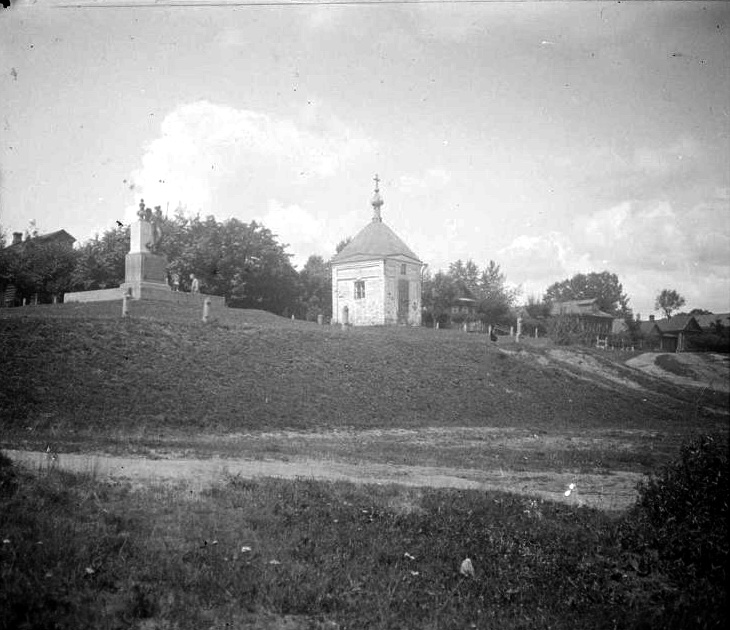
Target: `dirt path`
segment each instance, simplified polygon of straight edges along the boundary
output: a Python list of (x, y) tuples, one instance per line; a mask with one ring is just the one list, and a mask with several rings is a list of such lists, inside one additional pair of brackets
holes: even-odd
[[(622, 510), (632, 504), (636, 498), (635, 487), (641, 476), (637, 473), (617, 471), (607, 475), (544, 472), (520, 472), (368, 463), (354, 464), (310, 459), (274, 460), (161, 458), (157, 459), (111, 456), (103, 454), (60, 454), (55, 459), (42, 452), (7, 450), (6, 454), (16, 462), (34, 470), (43, 470), (54, 467), (65, 470), (92, 474), (98, 479), (119, 479), (142, 485), (183, 482), (198, 491), (235, 476), (247, 478), (274, 477), (289, 479), (300, 478), (333, 481), (445, 488), (509, 491), (554, 501), (589, 506), (608, 511)], [(564, 493), (570, 483), (576, 484), (576, 488), (567, 498)]]

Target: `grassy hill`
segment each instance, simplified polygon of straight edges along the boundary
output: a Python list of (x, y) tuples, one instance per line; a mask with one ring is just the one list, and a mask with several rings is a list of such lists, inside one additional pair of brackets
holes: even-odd
[(446, 426), (524, 427), (532, 431), (579, 430), (600, 427), (662, 431), (687, 422), (689, 415), (702, 421), (705, 405), (721, 407), (727, 402), (721, 393), (690, 391), (665, 385), (598, 352), (572, 351), (572, 361), (531, 344), (488, 344), (484, 336), (420, 328), (340, 328), (284, 319), (262, 311), (219, 309), (205, 325), (198, 307), (148, 302), (131, 304), (131, 317), (122, 320), (118, 303), (75, 304), (0, 310), (0, 416), (5, 430), (17, 434), (100, 434), (233, 432), (288, 429), (376, 428)]
[[(288, 449), (277, 455), (299, 455), (324, 435), (350, 436), (352, 452), (365, 459), (411, 457), (412, 461), (496, 469), (528, 467), (541, 477), (562, 466), (601, 470), (606, 479), (639, 464), (649, 470), (668, 457), (688, 433), (721, 429), (726, 433), (687, 445), (676, 465), (646, 487), (636, 509), (621, 515), (510, 492), (441, 489), (227, 477), (202, 492), (192, 483), (142, 485), (68, 473), (52, 463), (31, 473), (0, 455), (0, 628), (280, 628), (451, 628), (560, 629), (721, 628), (727, 616), (727, 394), (672, 385), (623, 364), (630, 355), (500, 341), (497, 348), (480, 335), (409, 328), (344, 330), (288, 320), (258, 311), (220, 310), (208, 324), (200, 322), (200, 308), (133, 302), (130, 319), (121, 320), (119, 303), (0, 309), (0, 447), (42, 448), (45, 439), (83, 450), (128, 444), (193, 444), (208, 440), (215, 455), (234, 445), (237, 458), (281, 434)], [(472, 574), (459, 572), (465, 557), (474, 564)], [(334, 456), (324, 441), (322, 457)], [(494, 440), (483, 427), (497, 427)]]

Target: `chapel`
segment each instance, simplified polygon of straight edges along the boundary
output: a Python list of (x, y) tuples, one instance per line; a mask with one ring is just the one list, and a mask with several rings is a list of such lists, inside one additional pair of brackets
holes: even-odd
[(419, 326), (421, 322), (422, 261), (382, 220), (381, 209), (384, 204), (379, 188), (379, 177), (375, 175), (375, 190), (371, 203), (373, 210), (372, 220), (331, 260), (332, 276), (332, 322), (357, 326), (378, 325), (404, 325)]

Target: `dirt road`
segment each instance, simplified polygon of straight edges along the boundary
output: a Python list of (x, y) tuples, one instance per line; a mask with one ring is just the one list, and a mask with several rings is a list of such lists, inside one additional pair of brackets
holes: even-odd
[[(152, 484), (186, 483), (195, 492), (237, 476), (246, 478), (271, 477), (290, 479), (298, 478), (371, 484), (396, 484), (408, 486), (507, 491), (566, 503), (589, 506), (608, 511), (622, 510), (632, 504), (636, 497), (635, 486), (641, 474), (617, 471), (607, 475), (542, 472), (518, 472), (369, 463), (355, 464), (309, 459), (292, 459), (288, 461), (221, 458), (204, 459), (123, 457), (100, 454), (61, 454), (53, 458), (42, 452), (7, 450), (6, 454), (14, 461), (31, 469), (41, 471), (54, 467), (75, 472), (90, 473), (100, 480), (119, 479), (146, 486)], [(577, 487), (566, 498), (565, 493), (571, 482)]]

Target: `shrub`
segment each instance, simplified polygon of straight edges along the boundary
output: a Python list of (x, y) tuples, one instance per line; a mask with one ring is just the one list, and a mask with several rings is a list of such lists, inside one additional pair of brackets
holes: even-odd
[(633, 559), (632, 563), (645, 574), (664, 575), (680, 595), (669, 598), (665, 603), (663, 623), (672, 618), (671, 627), (720, 627), (727, 612), (727, 596), (725, 588), (728, 577), (729, 546), (727, 535), (728, 504), (730, 495), (730, 480), (728, 464), (728, 435), (703, 435), (691, 440), (682, 447), (679, 458), (648, 480), (639, 484), (639, 499), (624, 524), (622, 538), (623, 546)]

